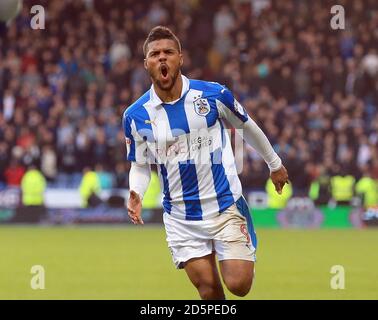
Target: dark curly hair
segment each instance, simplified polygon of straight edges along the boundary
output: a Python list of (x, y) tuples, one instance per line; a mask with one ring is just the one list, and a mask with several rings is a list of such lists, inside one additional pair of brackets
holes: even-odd
[(173, 40), (176, 44), (179, 51), (181, 54), (181, 45), (179, 40), (175, 34), (167, 27), (163, 26), (156, 26), (151, 30), (146, 39), (143, 46), (143, 52), (146, 57), (147, 51), (147, 47), (149, 43), (158, 40), (164, 39), (168, 39)]

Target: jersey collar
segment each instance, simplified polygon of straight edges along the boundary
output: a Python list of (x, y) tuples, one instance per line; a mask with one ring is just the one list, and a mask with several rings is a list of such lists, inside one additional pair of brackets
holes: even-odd
[[(162, 104), (163, 103), (156, 93), (153, 85), (151, 85), (150, 92), (150, 100), (144, 105), (147, 106), (152, 107), (156, 107)], [(187, 92), (189, 89), (189, 79), (183, 75), (181, 75), (183, 84), (181, 94), (179, 99), (178, 100), (182, 98)]]

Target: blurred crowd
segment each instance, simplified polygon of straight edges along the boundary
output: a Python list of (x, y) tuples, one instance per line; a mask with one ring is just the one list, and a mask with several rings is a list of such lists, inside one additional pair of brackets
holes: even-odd
[[(18, 185), (28, 165), (38, 163), (50, 186), (77, 186), (85, 167), (90, 166), (107, 176), (111, 187), (128, 188), (128, 164), (125, 160), (124, 136), (121, 125), (122, 111), (150, 87), (150, 80), (143, 66), (143, 43), (150, 29), (160, 24), (169, 26), (182, 41), (184, 60), (183, 74), (187, 77), (219, 82), (228, 86), (267, 135), (274, 147), (286, 164), (294, 191), (308, 191), (311, 183), (323, 175), (350, 175), (357, 179), (366, 175), (378, 180), (378, 2), (374, 0), (337, 1), (345, 10), (345, 30), (333, 30), (330, 25), (332, 1), (288, 0), (283, 1), (263, 0), (184, 0), (141, 1), (135, 0), (40, 0), (46, 11), (45, 30), (30, 29), (30, 8), (35, 2), (25, 0), (22, 12), (6, 29), (0, 40), (0, 184), (5, 185)], [(268, 175), (266, 166), (255, 152), (247, 146), (243, 156), (244, 164), (241, 179), (245, 188), (264, 188)]]

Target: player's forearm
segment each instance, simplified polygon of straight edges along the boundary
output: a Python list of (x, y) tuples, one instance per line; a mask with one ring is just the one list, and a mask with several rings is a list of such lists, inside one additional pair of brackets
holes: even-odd
[(135, 162), (132, 162), (130, 171), (129, 176), (129, 184), (130, 190), (133, 190), (138, 193), (141, 198), (143, 198), (144, 194), (146, 191), (150, 182), (151, 174), (151, 169), (149, 164), (139, 164)]
[(272, 147), (267, 137), (254, 121), (248, 116), (248, 120), (245, 122), (241, 121), (228, 107), (224, 107), (218, 109), (220, 113), (221, 117), (227, 119), (234, 128), (243, 130), (241, 134), (244, 140), (258, 152), (267, 164), (271, 172), (278, 170), (283, 165), (281, 160)]
[(242, 134), (245, 141), (257, 151), (266, 162), (271, 172), (278, 170), (282, 166), (282, 162), (280, 158), (274, 150), (271, 145), (268, 139), (264, 133), (252, 119), (249, 116), (247, 121), (238, 127), (243, 130)]

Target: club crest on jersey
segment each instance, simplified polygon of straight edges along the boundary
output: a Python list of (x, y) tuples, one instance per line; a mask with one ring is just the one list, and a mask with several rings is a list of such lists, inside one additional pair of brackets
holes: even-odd
[(207, 100), (207, 99), (202, 98), (198, 98), (194, 100), (193, 105), (194, 103), (194, 108), (196, 113), (201, 116), (206, 116), (210, 111), (210, 106)]

